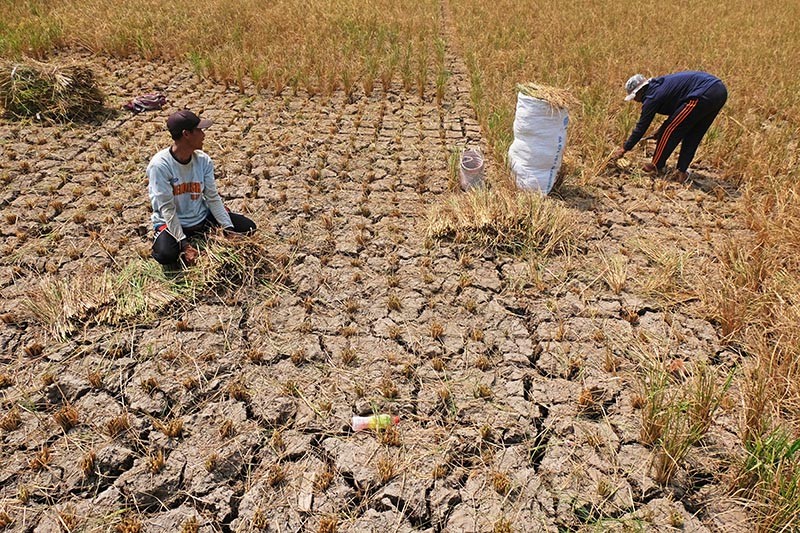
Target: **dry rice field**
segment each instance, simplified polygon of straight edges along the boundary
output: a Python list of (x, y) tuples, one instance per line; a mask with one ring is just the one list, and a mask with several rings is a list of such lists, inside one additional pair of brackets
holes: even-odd
[[(639, 7), (582, 1), (564, 12), (540, 3), (554, 26), (533, 37), (517, 5), (425, 1), (411, 5), (279, 1), (265, 7), (206, 1), (196, 15), (210, 30), (182, 41), (174, 31), (136, 33), (190, 10), (184, 2), (110, 5), (96, 0), (75, 11), (51, 2), (2, 3), (0, 57), (18, 61), (20, 50), (55, 64), (77, 62), (90, 66), (107, 98), (105, 114), (85, 123), (54, 124), (0, 117), (0, 530), (38, 532), (329, 532), (692, 531), (697, 532), (794, 531), (798, 525), (797, 347), (796, 188), (797, 120), (791, 80), (778, 87), (785, 111), (759, 115), (763, 95), (738, 80), (752, 67), (738, 46), (708, 65), (740, 91), (703, 145), (690, 183), (680, 184), (639, 174), (647, 146), (631, 153), (631, 167), (602, 167), (602, 161), (635, 122), (635, 110), (622, 107), (622, 83), (636, 63), (623, 43), (569, 45), (593, 30), (630, 36), (643, 15)], [(179, 272), (163, 271), (149, 256), (152, 234), (145, 168), (151, 156), (171, 142), (163, 124), (170, 112), (186, 106), (213, 120), (203, 148), (215, 160), (219, 190), (231, 210), (249, 215), (260, 228), (255, 236), (232, 241), (211, 235), (198, 265)], [(526, 78), (568, 87), (577, 97), (562, 186), (547, 198), (510, 189), (504, 159), (513, 118), (513, 84)], [(458, 150), (469, 145), (488, 153), (488, 191), (460, 193), (454, 168)], [(695, 51), (673, 42), (640, 68), (671, 69), (677, 56), (696, 66)], [(170, 101), (164, 109), (134, 115), (120, 109), (132, 96), (161, 91)], [(354, 433), (350, 417), (374, 413), (399, 415), (399, 426)], [(791, 32), (791, 22), (775, 22), (776, 43)], [(740, 39), (754, 47), (758, 33), (744, 25)], [(572, 10), (594, 14), (581, 25), (570, 24)], [(739, 20), (737, 3), (719, 25)], [(673, 19), (698, 44), (685, 18)], [(754, 27), (779, 17), (768, 10)], [(753, 65), (767, 52), (752, 48)], [(781, 48), (770, 59), (783, 65)]]

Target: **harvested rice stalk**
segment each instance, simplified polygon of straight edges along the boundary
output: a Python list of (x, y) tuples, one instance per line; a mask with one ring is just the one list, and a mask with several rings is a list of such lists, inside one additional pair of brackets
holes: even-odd
[(559, 109), (568, 109), (570, 105), (577, 105), (577, 100), (568, 90), (529, 82), (530, 83), (521, 83), (517, 85), (517, 91), (527, 96), (545, 101), (552, 106)]
[(575, 218), (567, 209), (539, 194), (532, 194), (504, 189), (470, 191), (465, 194), (451, 196), (429, 209), (427, 221), (427, 238), (446, 239), (459, 244), (472, 245), (517, 253), (536, 252), (545, 255), (562, 252), (567, 254), (576, 248), (581, 237), (581, 231)]
[(0, 62), (0, 104), (11, 117), (21, 119), (33, 117), (44, 121), (61, 122), (89, 119), (103, 109), (104, 96), (97, 86), (93, 72), (90, 68), (81, 65), (55, 66), (30, 60), (24, 63)]
[(31, 320), (44, 326), (57, 338), (66, 338), (83, 328), (98, 324), (113, 325), (145, 323), (156, 318), (164, 309), (178, 304), (186, 298), (202, 294), (214, 294), (221, 289), (250, 288), (264, 282), (282, 283), (285, 273), (278, 270), (270, 255), (274, 243), (261, 233), (250, 236), (239, 236), (233, 240), (216, 234), (210, 234), (205, 241), (198, 264), (181, 272), (180, 276), (165, 276), (162, 267), (152, 260), (133, 260), (120, 271), (109, 270), (92, 275), (80, 275), (65, 279), (47, 277), (24, 299), (24, 305)]
[(48, 328), (56, 338), (65, 338), (82, 327), (97, 324), (117, 324), (139, 320), (146, 321), (156, 314), (159, 310), (173, 303), (179, 296), (179, 291), (165, 278), (160, 268), (151, 261), (135, 261), (118, 273), (108, 271), (93, 276), (78, 276), (68, 279), (45, 278), (33, 293), (24, 302), (32, 319)]
[(239, 235), (233, 241), (219, 234), (211, 233), (206, 239), (197, 265), (188, 271), (185, 280), (189, 286), (211, 288), (226, 285), (231, 287), (252, 285), (259, 280), (275, 281), (277, 269), (270, 257), (270, 248), (275, 244), (259, 233), (251, 236)]

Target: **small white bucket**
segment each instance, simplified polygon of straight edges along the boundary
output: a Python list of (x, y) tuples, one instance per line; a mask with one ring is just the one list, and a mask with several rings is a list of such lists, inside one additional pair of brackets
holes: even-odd
[(465, 191), (483, 186), (484, 168), (484, 157), (478, 149), (468, 149), (463, 152), (461, 156), (459, 175), (459, 181), (461, 189)]

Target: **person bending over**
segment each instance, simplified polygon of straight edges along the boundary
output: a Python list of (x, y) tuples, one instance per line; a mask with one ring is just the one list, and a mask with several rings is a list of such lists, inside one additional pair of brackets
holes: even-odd
[(175, 264), (180, 257), (188, 265), (194, 264), (199, 254), (197, 249), (190, 244), (188, 238), (204, 234), (213, 227), (221, 227), (226, 233), (251, 234), (257, 229), (255, 223), (247, 217), (227, 211), (217, 190), (212, 159), (202, 150), (205, 134), (205, 129), (212, 125), (212, 121), (202, 119), (189, 110), (185, 109), (168, 116), (167, 127), (173, 140), (172, 146), (159, 151), (151, 160), (147, 167), (148, 191), (152, 206), (152, 222), (156, 233), (152, 249), (152, 257), (162, 265)]
[(646, 172), (663, 173), (666, 161), (680, 142), (681, 148), (677, 163), (678, 179), (685, 182), (688, 178), (688, 168), (702, 139), (727, 100), (727, 89), (721, 80), (708, 73), (696, 71), (686, 71), (648, 79), (640, 74), (633, 75), (625, 84), (627, 102), (633, 100), (642, 104), (640, 118), (629, 138), (612, 154), (612, 159), (618, 159), (638, 143), (647, 130), (656, 114), (669, 116), (654, 136), (657, 142), (652, 162), (645, 164), (643, 168)]

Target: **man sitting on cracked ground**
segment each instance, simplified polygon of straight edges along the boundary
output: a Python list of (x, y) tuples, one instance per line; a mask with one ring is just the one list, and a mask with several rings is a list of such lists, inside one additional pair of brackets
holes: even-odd
[(639, 120), (627, 141), (612, 154), (612, 159), (619, 159), (636, 145), (647, 130), (656, 114), (668, 115), (667, 119), (652, 137), (656, 139), (656, 148), (652, 161), (643, 166), (644, 172), (662, 174), (667, 160), (680, 142), (681, 148), (677, 163), (677, 181), (684, 182), (689, 179), (688, 168), (702, 139), (727, 100), (727, 89), (720, 79), (708, 73), (697, 71), (686, 71), (649, 79), (640, 74), (633, 75), (625, 84), (626, 101), (635, 100), (643, 105)]
[(202, 149), (205, 135), (204, 130), (212, 125), (212, 121), (202, 119), (187, 109), (171, 114), (167, 121), (167, 127), (173, 139), (173, 145), (158, 152), (151, 160), (146, 171), (148, 178), (148, 190), (153, 212), (151, 219), (155, 230), (155, 237), (152, 249), (152, 257), (162, 265), (173, 265), (181, 258), (186, 265), (194, 265), (199, 255), (198, 250), (190, 244), (188, 238), (204, 234), (213, 227), (221, 227), (226, 234), (252, 234), (256, 228), (255, 223), (247, 217), (227, 211), (217, 190), (212, 159)]

